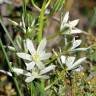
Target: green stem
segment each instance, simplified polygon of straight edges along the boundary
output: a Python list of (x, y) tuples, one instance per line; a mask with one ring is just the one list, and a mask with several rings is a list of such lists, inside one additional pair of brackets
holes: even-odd
[[(40, 12), (41, 12), (41, 9), (35, 4), (34, 0), (31, 0), (32, 3), (35, 8)], [(49, 5), (51, 1), (52, 0), (49, 0), (46, 5), (45, 7), (46, 9)]]
[(35, 8), (40, 12), (42, 10), (35, 4), (34, 0), (31, 0), (32, 3)]
[(22, 4), (23, 10), (24, 20), (26, 17), (26, 2), (27, 1), (23, 0), (23, 6)]
[(2, 21), (0, 17), (0, 22), (4, 30), (10, 41), (14, 47), (15, 48), (16, 48), (14, 43), (10, 35)]
[(46, 5), (46, 9), (48, 7), (51, 2), (51, 0), (49, 0)]
[[(13, 71), (11, 67), (11, 65), (6, 52), (5, 50), (2, 42), (0, 38), (0, 44), (4, 55), (9, 68), (12, 74), (13, 72)], [(19, 87), (18, 83), (16, 79), (15, 75), (15, 73), (13, 77), (12, 75), (12, 78), (14, 82), (16, 88), (19, 95), (19, 96), (23, 96)]]
[(35, 88), (34, 82), (31, 82), (30, 85), (31, 96), (37, 96), (35, 92), (36, 89)]
[(33, 95), (32, 91), (33, 93), (32, 86), (32, 82), (30, 85), (31, 89), (30, 87), (31, 91), (31, 96), (33, 96)]
[(46, 7), (45, 9), (46, 5), (46, 3), (45, 0), (42, 6), (41, 12), (40, 13), (39, 20), (37, 21), (39, 21), (38, 34), (38, 41), (39, 43), (42, 39), (43, 32), (44, 22), (44, 17), (45, 11)]
[(44, 91), (45, 84), (44, 80), (41, 80), (40, 89), (39, 89), (41, 92), (41, 96), (44, 96), (45, 90)]

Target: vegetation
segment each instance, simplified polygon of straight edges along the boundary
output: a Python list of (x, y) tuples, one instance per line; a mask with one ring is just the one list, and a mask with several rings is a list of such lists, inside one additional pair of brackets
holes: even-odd
[[(13, 0), (15, 1), (8, 0), (0, 0), (0, 5), (2, 11), (3, 6), (8, 11), (7, 15), (1, 11), (0, 21), (1, 26), (0, 35), (0, 96), (96, 96), (96, 64), (95, 66), (96, 60), (96, 42), (95, 35), (96, 13), (96, 9), (94, 5), (90, 5), (94, 7), (92, 10), (90, 7), (83, 8), (86, 6), (86, 2), (90, 0), (79, 1), (84, 5), (80, 6), (80, 11), (83, 15), (77, 16), (83, 17), (83, 24), (81, 21), (81, 27), (79, 24), (80, 19), (74, 18), (74, 14), (79, 14), (74, 6), (73, 13), (73, 17), (71, 12), (72, 10), (72, 2), (75, 6), (74, 2), (77, 0), (75, 0), (61, 0)], [(94, 15), (90, 16), (89, 11)], [(85, 16), (87, 19), (84, 19)], [(94, 0), (91, 2), (95, 2)], [(87, 22), (88, 18), (89, 22)]]

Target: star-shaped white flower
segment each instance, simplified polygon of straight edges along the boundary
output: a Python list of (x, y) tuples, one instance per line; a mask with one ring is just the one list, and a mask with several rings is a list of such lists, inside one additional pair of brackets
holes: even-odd
[(72, 21), (68, 21), (69, 17), (69, 12), (66, 12), (66, 13), (62, 20), (60, 28), (61, 31), (65, 33), (63, 34), (73, 34), (82, 33), (82, 30), (81, 30), (77, 28), (76, 27), (77, 23), (78, 25), (79, 19), (74, 20)]
[(29, 71), (18, 68), (12, 68), (13, 71), (18, 75), (22, 75), (26, 76), (25, 82), (29, 83), (30, 82), (31, 82), (35, 79), (48, 79), (50, 77), (48, 75), (44, 75), (47, 73), (55, 69), (55, 65), (51, 65), (47, 67), (46, 67), (43, 69), (42, 70), (38, 70), (38, 68), (34, 67), (33, 69)]
[(31, 40), (29, 39), (26, 40), (26, 46), (29, 51), (30, 54), (24, 53), (17, 53), (18, 57), (22, 58), (23, 59), (27, 60), (31, 63), (26, 63), (27, 69), (27, 70), (31, 70), (35, 65), (36, 63), (36, 65), (39, 69), (43, 69), (45, 66), (42, 61), (46, 60), (47, 59), (51, 56), (51, 53), (46, 53), (45, 50), (46, 45), (47, 41), (45, 38), (43, 39), (42, 39), (37, 49), (37, 51), (35, 48)]
[(80, 64), (86, 60), (86, 57), (83, 57), (79, 59), (76, 61), (75, 62), (76, 57), (71, 56), (67, 56), (67, 57), (62, 55), (61, 57), (61, 61), (63, 65), (64, 63), (66, 65), (68, 70), (71, 70), (77, 68)]

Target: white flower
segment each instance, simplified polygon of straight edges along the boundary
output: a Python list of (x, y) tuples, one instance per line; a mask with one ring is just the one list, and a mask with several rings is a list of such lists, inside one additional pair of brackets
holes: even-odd
[(82, 33), (82, 30), (81, 30), (77, 28), (76, 27), (77, 23), (78, 25), (79, 19), (74, 20), (72, 21), (68, 21), (69, 17), (69, 12), (66, 12), (66, 13), (62, 20), (60, 28), (61, 31), (64, 31), (64, 34), (73, 34)]
[(45, 68), (40, 71), (39, 71), (35, 66), (32, 70), (28, 71), (18, 68), (12, 68), (14, 72), (18, 75), (22, 75), (26, 76), (25, 82), (30, 83), (28, 82), (32, 82), (34, 79), (38, 78), (37, 79), (39, 78), (44, 79), (48, 79), (50, 77), (48, 75), (44, 75), (49, 72), (50, 72), (50, 71), (55, 69), (55, 65), (51, 65)]
[[(23, 53), (17, 53), (18, 57), (19, 57), (26, 60), (30, 61), (30, 63), (26, 63), (27, 69), (27, 70), (31, 70), (34, 66), (36, 64), (39, 69), (43, 69), (45, 66), (42, 61), (48, 59), (51, 55), (51, 53), (46, 53), (45, 50), (46, 45), (47, 41), (45, 38), (42, 40), (41, 41), (36, 51), (36, 49), (35, 49), (33, 44), (31, 40), (29, 39), (26, 40), (26, 46), (30, 53), (31, 54)], [(32, 67), (32, 68), (31, 69), (31, 67)]]
[(79, 47), (82, 42), (82, 40), (77, 39), (79, 40), (75, 40), (75, 37), (72, 42), (72, 46), (70, 50), (71, 51), (85, 51), (89, 49), (91, 47), (85, 48), (78, 48), (77, 49), (78, 45)]
[(70, 70), (77, 68), (80, 64), (86, 60), (86, 57), (83, 57), (79, 59), (76, 61), (75, 62), (76, 57), (70, 56), (65, 57), (67, 56), (61, 56), (61, 61), (63, 65), (64, 63), (67, 67), (69, 71)]

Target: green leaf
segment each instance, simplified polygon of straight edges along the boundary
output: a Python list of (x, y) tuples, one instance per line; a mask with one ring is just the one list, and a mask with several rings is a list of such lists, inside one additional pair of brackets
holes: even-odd
[(56, 0), (55, 4), (53, 6), (51, 14), (53, 14), (58, 11), (61, 10), (61, 9), (63, 6), (65, 2), (65, 0)]

